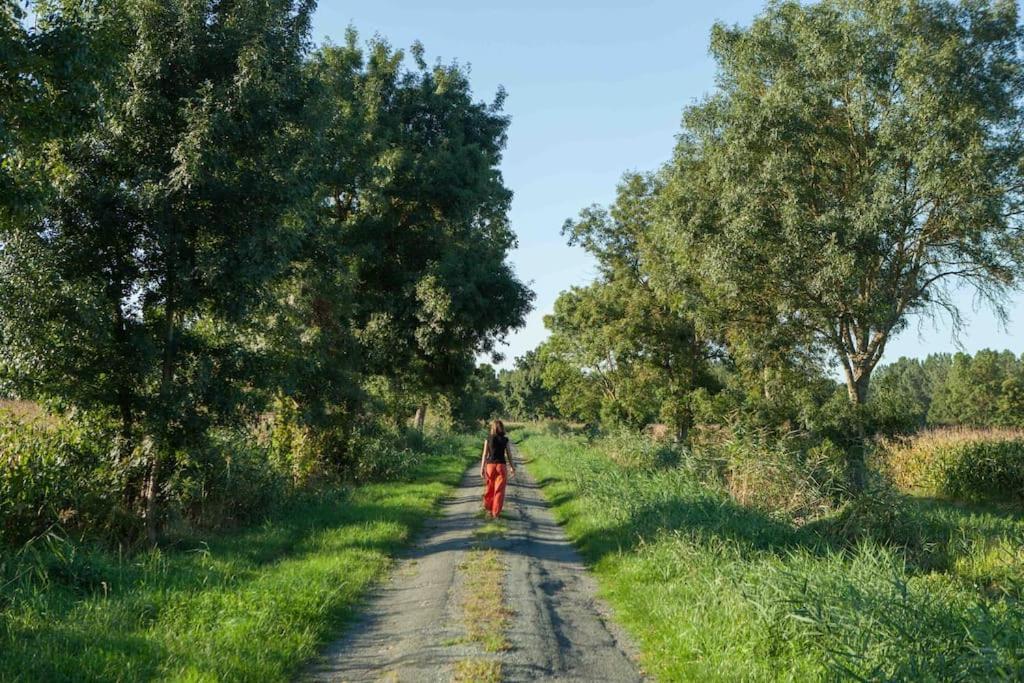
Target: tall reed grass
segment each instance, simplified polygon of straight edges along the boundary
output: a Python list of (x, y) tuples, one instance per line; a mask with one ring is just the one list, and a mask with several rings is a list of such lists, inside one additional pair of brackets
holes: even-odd
[(992, 428), (984, 429), (946, 428), (925, 431), (910, 437), (883, 442), (875, 456), (876, 463), (901, 490), (920, 494), (976, 502), (1024, 502), (1024, 430)]
[[(766, 681), (860, 680), (1022, 680), (1024, 674), (1024, 527), (1024, 515), (1009, 511), (910, 497), (885, 487), (832, 505), (811, 518), (763, 509), (770, 497), (746, 499), (685, 459), (676, 467), (638, 468), (621, 465), (583, 439), (553, 437), (534, 432), (521, 445), (557, 516), (594, 569), (603, 596), (639, 643), (643, 667), (659, 680)], [(799, 481), (787, 474), (776, 481)]]

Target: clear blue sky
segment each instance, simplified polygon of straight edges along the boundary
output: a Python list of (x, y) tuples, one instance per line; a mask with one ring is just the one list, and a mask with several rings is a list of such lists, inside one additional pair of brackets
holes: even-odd
[[(505, 351), (508, 361), (537, 345), (546, 335), (542, 320), (561, 290), (591, 281), (596, 272), (591, 259), (579, 249), (567, 247), (559, 232), (563, 221), (591, 203), (609, 203), (621, 174), (629, 170), (653, 170), (670, 157), (683, 108), (709, 92), (714, 86), (714, 65), (707, 52), (709, 32), (714, 21), (747, 24), (765, 4), (759, 0), (722, 0), (713, 3), (660, 0), (636, 0), (632, 2), (536, 0), (474, 2), (467, 0), (381, 0), (357, 2), (322, 0), (313, 25), (317, 42), (329, 37), (342, 43), (347, 25), (353, 25), (365, 39), (378, 34), (399, 48), (418, 40), (425, 44), (428, 60), (456, 61), (471, 66), (473, 88), (479, 99), (490, 101), (499, 86), (507, 88), (506, 112), (513, 118), (503, 168), (506, 184), (516, 193), (510, 217), (520, 245), (511, 257), (518, 273), (537, 293), (536, 306), (525, 327), (511, 337)], [(1008, 348), (1019, 354), (1024, 350), (1024, 296), (1016, 296), (1008, 329), (1003, 331), (989, 312), (975, 310), (969, 292), (959, 296), (968, 324), (957, 347), (947, 323), (916, 322), (889, 345), (884, 361), (942, 351)]]

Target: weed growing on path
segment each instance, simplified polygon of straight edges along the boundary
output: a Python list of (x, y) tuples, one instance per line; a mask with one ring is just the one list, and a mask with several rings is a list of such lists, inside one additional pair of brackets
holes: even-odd
[(468, 552), (466, 559), (460, 566), (464, 579), (462, 606), (468, 641), (480, 644), (485, 651), (493, 653), (505, 651), (510, 647), (505, 634), (512, 615), (504, 603), (505, 567), (497, 550), (477, 548)]
[(503, 518), (489, 520), (483, 525), (473, 530), (473, 534), (478, 540), (485, 541), (497, 538), (502, 537), (507, 529), (507, 523)]
[(473, 659), (475, 660), (463, 660), (456, 663), (452, 683), (500, 683), (502, 679), (502, 666), (500, 662), (493, 660)]

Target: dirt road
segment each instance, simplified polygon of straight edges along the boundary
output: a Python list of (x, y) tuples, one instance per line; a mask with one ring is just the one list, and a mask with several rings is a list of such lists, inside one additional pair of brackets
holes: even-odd
[[(462, 662), (500, 662), (501, 681), (611, 681), (618, 683), (643, 680), (629, 653), (635, 652), (619, 629), (606, 619), (606, 609), (595, 597), (595, 584), (553, 517), (536, 484), (522, 467), (510, 484), (503, 514), (508, 519), (500, 536), (481, 537), (481, 483), (475, 466), (471, 468), (444, 508), (442, 516), (429, 522), (417, 545), (397, 564), (392, 576), (375, 591), (360, 618), (303, 673), (304, 681), (451, 681)], [(497, 549), (506, 568), (504, 598), (511, 615), (507, 636), (509, 650), (488, 654), (478, 645), (466, 642), (461, 567), (469, 552), (481, 547)]]

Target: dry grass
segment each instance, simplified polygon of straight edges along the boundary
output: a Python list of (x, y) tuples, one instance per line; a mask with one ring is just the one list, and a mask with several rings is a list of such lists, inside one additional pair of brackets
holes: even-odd
[(454, 674), (452, 679), (453, 683), (500, 683), (502, 671), (501, 662), (494, 660), (473, 659), (460, 661), (455, 664)]
[(31, 401), (0, 399), (0, 415), (8, 414), (20, 421), (29, 421), (38, 419), (45, 420), (49, 419), (45, 412), (39, 404)]
[(511, 616), (504, 603), (505, 566), (501, 560), (498, 551), (491, 549), (476, 549), (467, 553), (467, 558), (460, 567), (465, 579), (462, 607), (468, 641), (480, 644), (485, 651), (494, 653), (508, 650), (509, 644), (505, 635)]
[(998, 443), (1019, 441), (1024, 442), (1024, 430), (1007, 428), (984, 428), (951, 427), (929, 429), (908, 437), (897, 437), (881, 441), (874, 452), (871, 464), (888, 475), (896, 486), (905, 491), (911, 491), (920, 486), (920, 475), (919, 468), (939, 450), (947, 447), (983, 441)]
[[(899, 489), (907, 492), (931, 495), (955, 495), (962, 487), (998, 485), (1000, 477), (1005, 477), (1009, 470), (1021, 471), (1024, 448), (1024, 430), (1003, 428), (943, 428), (924, 431), (910, 437), (891, 439), (880, 443), (873, 456), (872, 465), (886, 474)], [(1000, 465), (1003, 472), (991, 474), (992, 481), (988, 482), (984, 471), (990, 464), (992, 452), (1004, 460)], [(974, 484), (960, 482), (969, 482), (980, 477)]]
[(672, 439), (673, 433), (671, 429), (668, 425), (659, 423), (653, 423), (648, 425), (647, 425), (644, 431), (649, 437), (656, 441), (668, 441)]
[(983, 440), (996, 441), (1009, 441), (1024, 440), (1024, 429), (1002, 428), (981, 428), (959, 427), (949, 427), (947, 428), (936, 428), (923, 431), (912, 437), (912, 441), (918, 445), (942, 444)]

